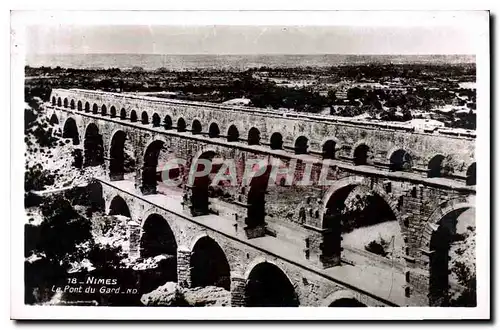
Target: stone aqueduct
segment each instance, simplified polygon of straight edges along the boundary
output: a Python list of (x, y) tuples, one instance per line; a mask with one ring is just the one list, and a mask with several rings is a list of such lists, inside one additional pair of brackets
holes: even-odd
[[(133, 95), (73, 89), (69, 90), (55, 89), (46, 108), (52, 122), (61, 126), (63, 137), (70, 138), (83, 152), (83, 166), (104, 166), (109, 176), (97, 179), (96, 187), (107, 213), (129, 215), (130, 255), (145, 256), (147, 250), (176, 255), (176, 281), (185, 286), (219, 285), (231, 290), (231, 306), (298, 306), (417, 306), (446, 304), (448, 289), (448, 245), (436, 244), (449, 234), (444, 223), (456, 218), (464, 211), (475, 206), (475, 138), (452, 131), (416, 132), (404, 125), (370, 124), (347, 120), (276, 113), (272, 111), (145, 97)], [(181, 199), (160, 191), (157, 174), (162, 162), (171, 157), (186, 159), (188, 169), (201, 160), (232, 159), (243, 162), (249, 159), (278, 159), (285, 165), (296, 159), (301, 174), (309, 163), (313, 178), (318, 178), (322, 164), (328, 164), (328, 177), (335, 182), (328, 187), (315, 184), (290, 188), (252, 179), (249, 183), (222, 188), (222, 193), (216, 196), (209, 189), (210, 175), (179, 186)], [(404, 258), (383, 271), (371, 271), (388, 262), (375, 255), (365, 258), (367, 264), (345, 260), (340, 231), (340, 211), (348, 195), (358, 187), (364, 187), (376, 196), (398, 223), (404, 242)], [(135, 164), (132, 183), (124, 179), (124, 150), (126, 143), (132, 151)], [(146, 249), (148, 235), (160, 235), (162, 244)], [(185, 177), (187, 170), (180, 168), (177, 175)]]

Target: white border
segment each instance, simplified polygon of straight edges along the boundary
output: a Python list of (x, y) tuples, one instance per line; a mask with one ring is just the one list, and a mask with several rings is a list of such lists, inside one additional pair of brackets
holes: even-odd
[[(11, 317), (18, 319), (135, 319), (247, 319), (290, 320), (307, 319), (314, 320), (353, 319), (357, 320), (368, 319), (449, 319), (490, 318), (490, 270), (489, 257), (490, 245), (489, 156), (490, 134), (487, 114), (490, 108), (489, 99), (489, 51), (488, 14), (484, 12), (311, 12), (305, 14), (301, 12), (115, 12), (111, 16), (109, 12), (59, 12), (34, 12), (16, 13), (11, 22), (14, 33), (12, 39), (11, 62), (11, 115), (12, 139), (11, 148)], [(393, 26), (424, 25), (439, 27), (444, 24), (464, 24), (477, 33), (477, 44), (473, 45), (476, 50), (478, 87), (477, 102), (479, 113), (476, 157), (478, 161), (477, 180), (477, 241), (478, 308), (397, 308), (337, 309), (334, 314), (332, 309), (316, 307), (303, 307), (298, 309), (246, 308), (166, 308), (100, 307), (45, 307), (24, 305), (23, 254), (24, 220), (23, 182), (24, 170), (23, 116), (24, 56), (22, 28), (25, 24), (45, 23), (53, 24), (76, 23), (109, 24), (146, 24), (249, 25), (387, 25)]]

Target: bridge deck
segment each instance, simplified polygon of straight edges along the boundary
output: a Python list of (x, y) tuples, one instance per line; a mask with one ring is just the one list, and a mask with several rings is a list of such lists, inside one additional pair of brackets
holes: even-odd
[[(366, 294), (389, 305), (405, 305), (404, 287), (405, 281), (400, 265), (391, 268), (386, 265), (373, 266), (366, 262), (367, 257), (347, 250), (350, 259), (354, 261), (355, 265), (344, 264), (340, 266), (324, 269), (305, 259), (304, 255), (303, 246), (295, 244), (279, 235), (277, 237), (267, 236), (250, 240), (246, 238), (244, 231), (240, 228), (236, 230), (234, 225), (236, 221), (211, 214), (203, 216), (193, 217), (182, 210), (182, 194), (178, 191), (161, 191), (157, 194), (151, 195), (143, 195), (137, 192), (132, 181), (127, 180), (117, 181), (110, 181), (101, 177), (100, 181), (105, 184), (192, 222), (217, 232), (223, 235), (286, 261), (352, 289)], [(280, 224), (273, 222), (273, 228), (280, 231)]]

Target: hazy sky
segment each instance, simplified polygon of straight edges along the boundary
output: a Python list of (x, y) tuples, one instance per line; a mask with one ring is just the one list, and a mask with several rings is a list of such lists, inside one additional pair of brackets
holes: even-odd
[(26, 45), (28, 54), (134, 53), (151, 54), (474, 54), (474, 34), (469, 32), (466, 26), (410, 27), (357, 26), (307, 27), (294, 26), (288, 27), (271, 26), (267, 27), (251, 26), (202, 26), (194, 27), (137, 25), (133, 26), (100, 26), (41, 25), (28, 27)]

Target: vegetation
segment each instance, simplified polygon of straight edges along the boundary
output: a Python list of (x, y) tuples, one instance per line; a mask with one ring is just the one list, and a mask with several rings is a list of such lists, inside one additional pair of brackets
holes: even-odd
[[(135, 68), (130, 70), (110, 69), (73, 69), (42, 67), (38, 68), (26, 67), (26, 98), (36, 96), (47, 102), (52, 88), (78, 88), (116, 92), (140, 92), (144, 93), (169, 92), (169, 94), (155, 94), (155, 96), (197, 101), (203, 101), (219, 103), (237, 98), (246, 98), (250, 100), (250, 106), (273, 109), (289, 109), (295, 111), (313, 113), (326, 113), (349, 117), (366, 114), (373, 118), (385, 121), (406, 121), (412, 118), (412, 111), (420, 112), (451, 104), (469, 108), (471, 113), (433, 113), (432, 118), (445, 122), (447, 126), (474, 129), (476, 117), (473, 111), (476, 107), (476, 99), (475, 90), (460, 87), (459, 82), (475, 81), (476, 65), (382, 64), (363, 64), (330, 67), (278, 68), (263, 67), (244, 70), (219, 70), (173, 71), (162, 68), (152, 71)], [(342, 90), (347, 94), (343, 97)]]

